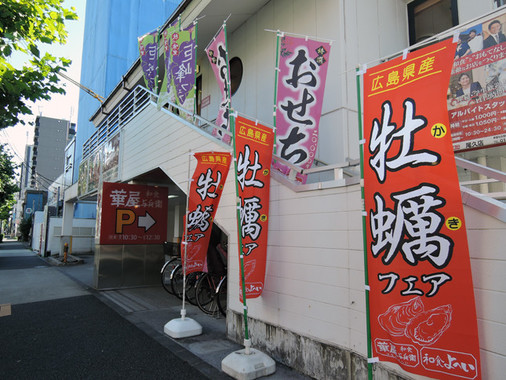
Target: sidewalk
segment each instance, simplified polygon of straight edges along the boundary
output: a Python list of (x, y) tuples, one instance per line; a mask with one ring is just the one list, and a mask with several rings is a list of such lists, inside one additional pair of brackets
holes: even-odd
[[(226, 334), (225, 317), (216, 318), (205, 314), (196, 307), (186, 302), (187, 316), (197, 321), (203, 327), (203, 334), (194, 337), (175, 339), (168, 337), (163, 331), (164, 325), (171, 320), (180, 317), (182, 302), (176, 297), (166, 292), (161, 285), (157, 286), (98, 291), (92, 288), (94, 255), (78, 255), (83, 263), (79, 264), (62, 266), (53, 266), (57, 273), (65, 275), (70, 282), (68, 292), (69, 296), (76, 294), (92, 294), (152, 338), (181, 358), (213, 379), (224, 378), (230, 378), (221, 371), (221, 361), (229, 354), (244, 347), (227, 339)], [(296, 371), (277, 362), (276, 371), (272, 376), (263, 377), (267, 379), (310, 379)], [(37, 257), (34, 253), (27, 249), (17, 251), (17, 255)], [(49, 264), (55, 261), (38, 257), (41, 262)], [(34, 302), (33, 298), (22, 299), (23, 302)], [(42, 287), (38, 283), (37, 288)]]

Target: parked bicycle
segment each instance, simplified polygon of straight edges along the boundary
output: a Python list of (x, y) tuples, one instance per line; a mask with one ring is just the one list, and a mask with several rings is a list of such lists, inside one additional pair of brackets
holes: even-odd
[(226, 315), (227, 305), (227, 252), (220, 243), (219, 234), (213, 229), (207, 254), (206, 264), (203, 272), (193, 272), (186, 275), (186, 282), (184, 285), (183, 267), (181, 261), (179, 244), (171, 243), (163, 244), (167, 254), (170, 258), (163, 266), (161, 272), (161, 279), (162, 285), (167, 292), (181, 299), (183, 295), (183, 287), (185, 287), (185, 297), (188, 302), (199, 307), (204, 312), (211, 315)]
[(200, 276), (196, 285), (196, 298), (197, 306), (204, 312), (211, 315), (219, 315), (220, 313), (225, 317), (227, 306), (227, 253), (220, 241), (216, 236), (212, 236), (207, 255), (207, 265), (208, 271)]
[(172, 287), (171, 281), (173, 272), (176, 267), (181, 265), (180, 246), (178, 243), (174, 243), (164, 242), (163, 245), (164, 252), (166, 257), (168, 256), (169, 258), (162, 267), (161, 272), (161, 282), (164, 289), (170, 294), (174, 294)]
[(205, 313), (211, 315), (217, 315), (220, 313), (224, 316), (226, 315), (227, 305), (227, 275), (221, 275), (223, 276), (208, 273), (204, 273), (199, 279), (196, 288), (196, 301), (199, 308)]

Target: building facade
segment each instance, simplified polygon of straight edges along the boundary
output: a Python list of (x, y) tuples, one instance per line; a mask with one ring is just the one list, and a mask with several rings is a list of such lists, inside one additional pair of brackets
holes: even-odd
[(36, 189), (47, 190), (48, 186), (62, 174), (64, 167), (64, 154), (66, 145), (71, 141), (75, 134), (75, 124), (65, 120), (52, 118), (41, 116), (37, 116), (35, 121), (33, 149), (30, 172), (30, 187)]
[[(139, 0), (88, 0), (86, 6), (85, 26), (82, 57), (82, 65), (80, 83), (104, 98), (108, 96), (115, 87), (125, 73), (138, 57), (137, 37), (149, 32), (159, 27), (174, 10), (181, 1), (175, 0), (157, 0), (153, 1)], [(82, 149), (84, 142), (95, 132), (95, 126), (88, 120), (100, 105), (100, 101), (81, 90), (79, 98), (78, 131), (76, 136), (75, 159), (77, 167), (82, 160)], [(78, 173), (76, 169), (73, 178), (76, 182)]]
[[(102, 106), (89, 114), (99, 133), (118, 138), (118, 159), (116, 181), (169, 187), (169, 194), (180, 196), (189, 185), (188, 167), (195, 168), (195, 162), (189, 162), (188, 151), (232, 151), (231, 147), (206, 133), (208, 126), (215, 119), (221, 98), (212, 69), (203, 50), (227, 17), (229, 61), (241, 62), (242, 75), (231, 78), (236, 89), (231, 105), (237, 112), (268, 125), (272, 123), (276, 53), (276, 31), (285, 31), (332, 41), (316, 157), (320, 166), (311, 172), (311, 178), (305, 186), (275, 173), (271, 185), (269, 235), (265, 288), (262, 296), (247, 302), (252, 344), (286, 364), (316, 378), (367, 378), (367, 346), (361, 190), (357, 161), (359, 157), (359, 115), (356, 71), (358, 64), (372, 66), (400, 54), (411, 45), (431, 36), (467, 29), (476, 17), (496, 12), (500, 2), (464, 0), (415, 1), (403, 0), (325, 0), (321, 1), (269, 0), (246, 2), (226, 0), (185, 1), (167, 21), (166, 26), (180, 16), (183, 28), (203, 15), (198, 24), (198, 49), (200, 116), (193, 124), (167, 108), (157, 109), (156, 100), (142, 88), (142, 72), (138, 61), (129, 69)], [(499, 379), (506, 370), (505, 274), (506, 262), (502, 253), (506, 226), (506, 210), (499, 198), (504, 191), (504, 147), (500, 146), (458, 154), (459, 158), (481, 164), (477, 170), (467, 164), (459, 169), (462, 181), (479, 187), (481, 194), (461, 186), (467, 226), (477, 310), (483, 378)], [(228, 235), (228, 293), (227, 335), (241, 343), (243, 306), (239, 299), (239, 267), (234, 176), (231, 168), (214, 222)], [(182, 203), (169, 203), (167, 225), (169, 241), (181, 239)], [(375, 365), (375, 378), (418, 378), (391, 364), (379, 363)], [(498, 175), (500, 182), (472, 182), (485, 176), (483, 168)], [(67, 200), (78, 199), (76, 187), (68, 191)], [(87, 160), (101, 147), (89, 145)], [(107, 251), (98, 245), (96, 263)], [(125, 250), (120, 245), (118, 255)], [(109, 246), (106, 254), (114, 252)]]

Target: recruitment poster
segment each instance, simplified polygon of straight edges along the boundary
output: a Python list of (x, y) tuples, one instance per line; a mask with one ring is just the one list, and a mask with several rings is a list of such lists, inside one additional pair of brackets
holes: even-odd
[(371, 341), (373, 360), (395, 362), (409, 372), (435, 378), (480, 379), (480, 359), (473, 287), (463, 210), (449, 127), (446, 97), (456, 45), (449, 39), (368, 69), (364, 75), (364, 161), (364, 193), (367, 242), (366, 246), (368, 273)]
[[(246, 298), (255, 298), (260, 296), (264, 287), (268, 237), (269, 209), (270, 181), (270, 174), (274, 137), (274, 133), (272, 129), (239, 116), (234, 118), (236, 166), (236, 179), (239, 205), (238, 224), (239, 241), (243, 244), (240, 254), (243, 258)], [(242, 302), (242, 292), (240, 292)], [(240, 282), (242, 288), (242, 280)]]
[(214, 219), (217, 210), (228, 173), (231, 161), (231, 154), (226, 152), (204, 152), (193, 154), (197, 160), (197, 166), (191, 180), (186, 228), (186, 235), (183, 239), (181, 250), (181, 255), (184, 262), (186, 256), (186, 274), (198, 271), (203, 271), (204, 267)]
[(460, 33), (448, 91), (447, 101), (454, 149), (456, 152), (506, 144), (506, 37), (504, 33), (504, 27), (506, 23), (506, 13), (503, 11), (491, 17), (481, 19)]

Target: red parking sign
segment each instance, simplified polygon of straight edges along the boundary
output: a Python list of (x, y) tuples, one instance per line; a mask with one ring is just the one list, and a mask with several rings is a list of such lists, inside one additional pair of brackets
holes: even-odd
[(101, 197), (99, 203), (100, 212), (99, 221), (100, 244), (161, 244), (167, 239), (167, 219), (168, 189), (164, 187), (137, 185), (132, 185), (121, 183), (110, 183), (104, 182)]

